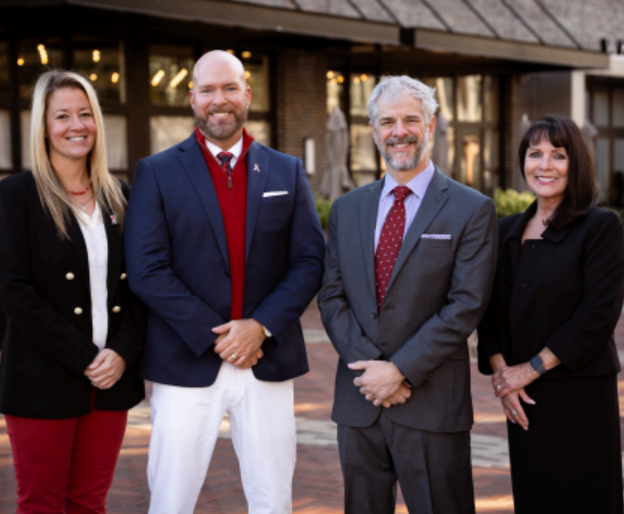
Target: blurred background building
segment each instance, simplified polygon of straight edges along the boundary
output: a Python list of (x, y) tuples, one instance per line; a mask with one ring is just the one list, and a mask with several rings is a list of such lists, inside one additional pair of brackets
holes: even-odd
[(304, 159), (314, 191), (318, 192), (327, 167), (326, 130), (329, 115), (337, 105), (346, 117), (350, 142), (347, 167), (356, 186), (379, 178), (384, 170), (368, 128), (367, 101), (374, 84), (385, 74), (409, 74), (437, 87), (441, 107), (433, 154), (436, 162), (451, 177), (491, 195), (495, 187), (522, 187), (518, 177), (516, 151), (520, 135), (529, 122), (548, 112), (569, 116), (582, 127), (594, 150), (601, 197), (612, 204), (621, 203), (624, 190), (624, 43), (618, 39), (624, 20), (624, 4), (611, 0), (0, 0), (0, 176), (29, 169), (29, 99), (36, 77), (51, 65), (76, 70), (89, 77), (99, 94), (105, 113), (110, 167), (131, 182), (135, 163), (143, 156), (158, 152), (188, 137), (194, 126), (188, 99), (193, 62), (205, 52), (216, 48), (230, 51), (243, 60), (254, 95), (247, 128), (258, 141)]

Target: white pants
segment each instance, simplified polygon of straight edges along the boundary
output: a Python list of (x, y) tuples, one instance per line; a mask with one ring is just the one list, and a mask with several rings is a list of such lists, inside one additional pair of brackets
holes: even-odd
[(239, 460), (242, 482), (249, 508), (249, 514), (290, 514), (292, 510), (292, 480), (296, 458), (296, 429), (294, 415), (293, 381), (279, 382), (263, 382), (256, 379), (251, 370), (241, 370), (224, 361), (215, 382), (211, 387), (197, 388), (178, 387), (154, 383), (151, 400), (152, 416), (152, 432), (150, 441), (147, 472), (151, 496), (149, 514), (192, 514), (206, 476), (224, 414), (229, 413), (233, 444)]

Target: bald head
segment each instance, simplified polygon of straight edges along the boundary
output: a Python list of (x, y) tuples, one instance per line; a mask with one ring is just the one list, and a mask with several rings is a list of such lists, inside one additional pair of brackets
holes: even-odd
[(246, 83), (245, 71), (242, 62), (235, 56), (227, 52), (220, 50), (214, 50), (203, 55), (195, 64), (193, 71), (193, 84), (194, 88), (198, 85), (202, 83), (202, 78), (206, 75), (206, 71), (209, 70), (211, 75), (215, 72), (222, 75), (224, 71), (229, 75), (233, 75), (239, 78), (243, 87)]

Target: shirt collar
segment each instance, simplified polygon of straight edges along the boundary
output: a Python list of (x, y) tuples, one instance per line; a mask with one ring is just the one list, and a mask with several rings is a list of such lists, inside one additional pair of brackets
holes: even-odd
[[(236, 160), (239, 158), (242, 152), (243, 144), (243, 136), (229, 149), (225, 151), (231, 153)], [(224, 150), (209, 141), (205, 138), (204, 138), (206, 146), (213, 156), (217, 158), (218, 154), (224, 151)]]
[[(405, 185), (407, 187), (419, 198), (422, 200), (434, 175), (435, 167), (432, 161), (430, 159), (428, 166)], [(393, 179), (389, 173), (386, 173), (381, 196), (383, 198), (392, 193), (393, 190), (400, 185)]]

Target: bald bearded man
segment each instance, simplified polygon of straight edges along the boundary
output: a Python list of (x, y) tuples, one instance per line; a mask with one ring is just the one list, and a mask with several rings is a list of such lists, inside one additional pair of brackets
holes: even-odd
[(205, 478), (224, 414), (229, 414), (233, 442), (239, 460), (243, 486), (251, 514), (289, 514), (292, 510), (291, 486), (296, 454), (293, 378), (309, 371), (299, 319), (321, 285), (324, 238), (302, 162), (256, 143), (243, 127), (252, 97), (241, 61), (224, 51), (206, 53), (195, 65), (190, 101), (198, 128), (182, 143), (138, 162), (125, 229), (129, 286), (150, 308), (147, 340), (144, 351), (143, 376), (154, 383), (151, 401), (153, 426), (148, 457), (148, 482), (152, 493), (149, 514), (192, 514)]

